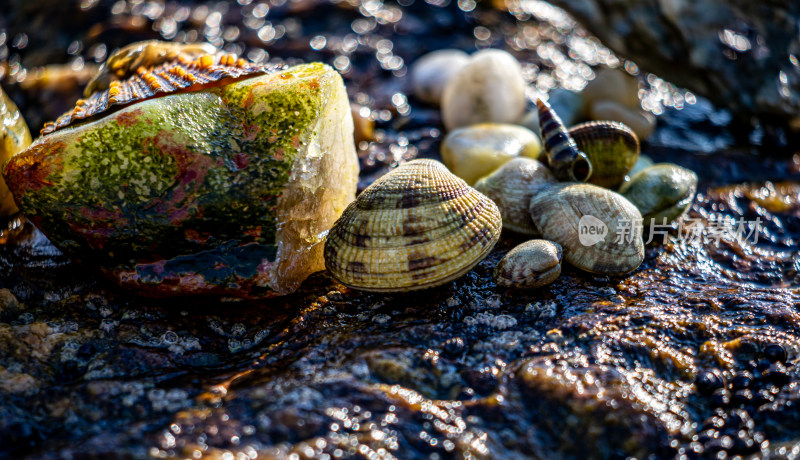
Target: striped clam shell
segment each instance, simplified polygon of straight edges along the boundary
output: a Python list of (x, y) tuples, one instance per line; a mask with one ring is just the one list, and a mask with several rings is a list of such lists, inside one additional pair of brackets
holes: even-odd
[(355, 289), (379, 292), (401, 292), (428, 288), (443, 284), (460, 277), (483, 259), (499, 239), (502, 224), (499, 210), (493, 202), (447, 170), (443, 164), (433, 160), (422, 159), (408, 162), (374, 182), (352, 202), (333, 226), (328, 234), (324, 252), (326, 267), (338, 281)]
[(138, 67), (134, 74), (124, 80), (110, 82), (107, 89), (95, 92), (86, 99), (78, 100), (75, 107), (63, 114), (54, 122), (46, 123), (40, 134), (44, 135), (69, 126), (82, 120), (147, 99), (176, 92), (184, 92), (201, 90), (213, 86), (227, 84), (242, 78), (277, 71), (281, 66), (255, 64), (229, 54), (214, 55), (204, 54), (191, 61), (180, 54), (175, 60), (152, 67)]
[(545, 151), (548, 161), (548, 165), (558, 180), (566, 181), (586, 182), (592, 174), (592, 165), (587, 156), (578, 147), (575, 141), (570, 135), (560, 118), (547, 102), (537, 99), (540, 129), (544, 142)]
[(494, 272), (494, 277), (498, 286), (509, 288), (530, 289), (541, 287), (550, 284), (557, 279), (561, 272), (562, 249), (559, 244), (545, 240), (530, 240), (515, 247), (505, 255), (498, 264)]
[(528, 208), (531, 198), (544, 187), (557, 181), (555, 177), (539, 160), (523, 157), (518, 157), (506, 163), (491, 174), (478, 181), (474, 187), (480, 192), (492, 199), (499, 207), (503, 221), (503, 227), (514, 232), (530, 236), (540, 235), (531, 218)]
[(592, 166), (592, 174), (587, 182), (604, 187), (614, 189), (621, 184), (637, 162), (640, 152), (640, 147), (638, 138), (631, 128), (622, 123), (614, 121), (590, 121), (573, 126), (569, 130), (569, 134), (575, 141), (580, 151), (586, 154)]

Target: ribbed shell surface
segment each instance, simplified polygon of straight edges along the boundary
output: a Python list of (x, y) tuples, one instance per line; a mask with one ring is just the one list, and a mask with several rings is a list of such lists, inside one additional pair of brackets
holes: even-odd
[(56, 121), (46, 123), (41, 131), (42, 136), (85, 119), (153, 97), (183, 91), (201, 90), (215, 85), (224, 84), (246, 77), (269, 73), (279, 70), (282, 66), (257, 64), (236, 58), (232, 55), (224, 55), (216, 56), (208, 54), (191, 61), (181, 56), (177, 59), (151, 68), (139, 67), (135, 74), (124, 80), (111, 82), (108, 88), (94, 93), (86, 99), (78, 100), (75, 107), (61, 115)]
[(587, 182), (607, 188), (616, 188), (635, 165), (640, 153), (640, 147), (638, 139), (634, 132), (625, 124), (614, 121), (591, 121), (573, 126), (569, 130), (569, 134), (574, 140), (580, 150), (586, 154), (592, 165), (592, 175)]
[(329, 231), (325, 247), (325, 264), (333, 276), (345, 285), (362, 290), (384, 292), (424, 289), (446, 283), (463, 275), (487, 255), (499, 238), (502, 224), (499, 210), (493, 202), (447, 170), (441, 163), (431, 160), (414, 160), (399, 167), (376, 181), (361, 193)]
[(505, 164), (491, 174), (478, 181), (475, 185), (476, 189), (490, 198), (499, 206), (503, 220), (503, 226), (507, 229), (525, 235), (535, 236), (540, 235), (531, 218), (528, 208), (531, 199), (539, 190), (548, 185), (556, 182), (555, 176), (538, 160), (527, 158), (516, 158)]

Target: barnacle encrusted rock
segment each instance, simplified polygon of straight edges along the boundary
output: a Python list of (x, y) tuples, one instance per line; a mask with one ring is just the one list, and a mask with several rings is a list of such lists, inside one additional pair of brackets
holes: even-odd
[(138, 101), (95, 121), (83, 120), (42, 137), (6, 165), (3, 172), (23, 212), (63, 251), (87, 264), (98, 266), (112, 281), (146, 295), (223, 294), (253, 298), (291, 293), (311, 273), (324, 268), (322, 254), (324, 234), (354, 197), (358, 171), (348, 97), (340, 75), (324, 64), (312, 63), (231, 83)]

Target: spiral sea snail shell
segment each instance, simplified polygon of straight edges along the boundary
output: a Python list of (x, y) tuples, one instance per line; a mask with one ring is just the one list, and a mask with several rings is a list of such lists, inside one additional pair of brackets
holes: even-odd
[(544, 141), (544, 148), (550, 169), (558, 180), (567, 181), (585, 182), (591, 177), (593, 166), (585, 153), (580, 150), (559, 117), (547, 102), (537, 99), (537, 104), (539, 115), (540, 130)]

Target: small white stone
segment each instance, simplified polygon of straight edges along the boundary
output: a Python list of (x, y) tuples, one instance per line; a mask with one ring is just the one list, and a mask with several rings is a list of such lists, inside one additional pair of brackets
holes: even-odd
[(448, 130), (483, 122), (514, 123), (519, 120), (525, 109), (525, 91), (526, 85), (519, 62), (510, 54), (502, 50), (490, 49), (476, 52), (467, 64), (446, 85), (441, 102), (443, 123)]
[(413, 94), (419, 99), (430, 104), (439, 105), (446, 85), (469, 61), (469, 55), (461, 50), (451, 49), (442, 49), (425, 54), (413, 63), (410, 76)]

